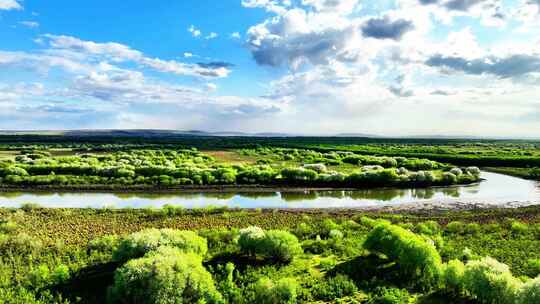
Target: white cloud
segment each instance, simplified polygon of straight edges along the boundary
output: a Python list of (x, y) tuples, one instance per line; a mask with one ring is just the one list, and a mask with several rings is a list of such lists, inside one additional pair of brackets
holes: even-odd
[(349, 14), (354, 11), (354, 10), (359, 4), (360, 0), (302, 0), (303, 5), (311, 6), (315, 8), (318, 12), (333, 12), (341, 14)]
[(220, 35), (216, 34), (218, 33), (212, 32), (210, 33), (206, 36), (205, 37), (206, 40), (211, 40), (216, 38)]
[(14, 0), (0, 0), (0, 10), (22, 10), (23, 8), (19, 2), (20, 1)]
[(18, 23), (26, 27), (31, 28), (37, 28), (41, 25), (37, 22), (33, 21), (22, 21)]
[(230, 37), (234, 39), (241, 39), (241, 34), (238, 32), (234, 32), (230, 34)]
[(333, 14), (317, 13), (310, 13), (298, 8), (293, 8), (250, 28), (248, 32), (248, 44), (254, 58), (259, 64), (274, 66), (286, 64), (295, 69), (304, 63), (319, 64), (327, 63), (332, 58), (347, 51), (358, 37), (357, 25), (345, 18)]
[(202, 34), (200, 30), (198, 29), (193, 25), (192, 25), (188, 28), (188, 32), (190, 32), (191, 33), (193, 37), (198, 37)]
[[(47, 34), (43, 36), (48, 39), (53, 51), (65, 51), (70, 52), (68, 55), (96, 57), (97, 60), (107, 60), (113, 62), (122, 62), (131, 61), (164, 73), (171, 73), (179, 75), (209, 78), (217, 77), (219, 78), (229, 76), (230, 70), (226, 67), (220, 67), (202, 66), (198, 64), (189, 64), (180, 62), (173, 60), (165, 60), (157, 58), (151, 58), (146, 56), (141, 52), (122, 44), (112, 42), (102, 43), (98, 43), (90, 41), (86, 41), (70, 36), (60, 36)], [(67, 53), (61, 53), (65, 57)]]

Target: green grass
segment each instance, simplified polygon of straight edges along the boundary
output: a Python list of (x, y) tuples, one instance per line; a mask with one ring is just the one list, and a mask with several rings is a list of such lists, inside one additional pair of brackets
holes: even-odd
[[(65, 281), (66, 286), (59, 289), (45, 286), (38, 294), (48, 290), (60, 292), (63, 298), (81, 297), (81, 303), (99, 303), (104, 300), (106, 284), (112, 280), (110, 256), (90, 254), (87, 250), (90, 240), (109, 235), (122, 236), (148, 228), (168, 228), (197, 231), (208, 240), (209, 251), (204, 263), (219, 283), (223, 278), (220, 266), (227, 262), (234, 262), (238, 271), (234, 278), (236, 286), (248, 286), (262, 276), (275, 280), (286, 277), (294, 277), (300, 284), (299, 303), (309, 302), (328, 303), (312, 298), (318, 282), (324, 282), (329, 274), (351, 266), (368, 272), (360, 279), (354, 279), (359, 291), (344, 298), (342, 303), (364, 303), (377, 286), (394, 286), (407, 287), (411, 293), (417, 295), (420, 303), (471, 303), (461, 299), (454, 299), (431, 293), (425, 293), (381, 275), (374, 281), (369, 279), (369, 266), (355, 265), (365, 259), (362, 244), (373, 224), (365, 218), (384, 219), (418, 233), (435, 233), (440, 236), (439, 249), (444, 261), (463, 258), (467, 249), (475, 256), (491, 256), (508, 265), (516, 276), (534, 275), (528, 261), (540, 259), (540, 207), (467, 211), (425, 211), (405, 212), (398, 214), (375, 211), (369, 212), (346, 210), (327, 212), (318, 210), (306, 211), (246, 210), (207, 209), (189, 210), (170, 208), (161, 210), (63, 209), (47, 209), (29, 205), (23, 209), (0, 209), (0, 218), (5, 221), (0, 226), (4, 235), (23, 238), (36, 246), (21, 252), (21, 245), (0, 241), (0, 250), (4, 254), (0, 264), (0, 282), (11, 282), (3, 287), (26, 285), (31, 291), (36, 283), (31, 277), (39, 265), (46, 265), (50, 270), (65, 264), (74, 279)], [(267, 229), (289, 230), (300, 239), (305, 253), (289, 264), (283, 265), (251, 261), (238, 257), (234, 237), (239, 229), (254, 225)], [(328, 232), (333, 229), (340, 230), (344, 237), (334, 240), (328, 238)], [(103, 276), (102, 282), (92, 281), (88, 275), (96, 276), (96, 271)], [(434, 227), (431, 221), (436, 222), (442, 229), (426, 232), (425, 227)]]

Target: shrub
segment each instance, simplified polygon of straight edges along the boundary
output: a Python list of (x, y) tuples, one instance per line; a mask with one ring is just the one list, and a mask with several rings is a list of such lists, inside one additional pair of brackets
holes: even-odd
[(537, 279), (530, 280), (524, 284), (519, 292), (518, 297), (517, 304), (521, 304), (540, 303), (540, 277), (535, 278)]
[(448, 291), (456, 294), (460, 293), (463, 289), (463, 281), (465, 269), (465, 265), (459, 260), (451, 260), (445, 265), (444, 272), (444, 278), (445, 286)]
[(288, 232), (279, 230), (271, 230), (266, 233), (266, 235), (258, 252), (270, 258), (283, 262), (289, 262), (297, 255), (303, 253), (303, 251), (298, 240), (295, 236)]
[(337, 276), (325, 280), (318, 284), (313, 287), (313, 293), (316, 299), (327, 301), (330, 301), (352, 295), (358, 291), (356, 286), (353, 281), (346, 276), (339, 273)]
[(440, 233), (440, 227), (438, 223), (434, 221), (426, 221), (428, 222), (424, 222), (417, 225), (417, 230), (419, 233), (428, 235), (432, 236)]
[(256, 282), (254, 286), (254, 290), (255, 296), (254, 303), (263, 304), (291, 304), (296, 303), (298, 284), (294, 279), (290, 278), (285, 278), (278, 281), (274, 282), (267, 278), (261, 278)]
[(332, 239), (336, 240), (341, 239), (345, 236), (344, 235), (340, 230), (334, 229), (332, 230), (331, 230), (329, 234), (329, 238)]
[(390, 288), (380, 288), (368, 303), (371, 304), (411, 304), (416, 302), (414, 297), (412, 297), (406, 289)]
[(456, 175), (450, 172), (444, 172), (442, 176), (442, 182), (446, 184), (452, 185), (457, 183), (458, 179)]
[(178, 248), (162, 247), (142, 258), (131, 260), (115, 271), (114, 284), (109, 292), (109, 299), (111, 303), (137, 303), (141, 304), (168, 303), (222, 303), (222, 297), (216, 289), (212, 277), (202, 265), (201, 257), (191, 253), (183, 253)]
[(150, 251), (155, 250), (162, 246), (168, 246), (175, 247), (186, 253), (194, 253), (203, 256), (207, 253), (207, 240), (199, 236), (195, 232), (189, 231), (184, 231), (169, 229), (147, 229), (130, 235), (122, 239), (119, 244), (117, 249), (113, 253), (113, 260), (120, 261), (141, 257)]
[(475, 223), (470, 223), (465, 226), (465, 231), (463, 231), (467, 234), (474, 235), (480, 232), (481, 228), (479, 224)]
[(23, 256), (28, 255), (36, 255), (40, 253), (43, 249), (43, 245), (40, 240), (25, 233), (20, 233), (13, 235), (0, 235), (0, 254), (7, 256), (10, 255), (19, 255)]
[(323, 164), (304, 164), (303, 167), (305, 169), (309, 169), (317, 172), (318, 173), (323, 173), (327, 171), (327, 167)]
[(118, 236), (114, 235), (108, 235), (90, 241), (88, 244), (87, 248), (91, 253), (94, 252), (111, 254), (116, 250), (117, 250), (120, 240)]
[(477, 299), (482, 303), (505, 304), (510, 304), (514, 303), (520, 285), (520, 281), (512, 276), (508, 266), (499, 262), (492, 258), (487, 257), (480, 260), (468, 262), (465, 268), (463, 283), (465, 289), (473, 298)]
[(442, 273), (442, 260), (434, 245), (427, 242), (421, 237), (409, 231), (394, 225), (382, 224), (375, 227), (368, 235), (363, 247), (373, 252), (381, 253), (387, 256), (390, 260), (394, 260), (399, 266), (399, 270), (403, 278), (412, 279), (418, 283), (422, 288), (427, 289), (439, 285)]
[(303, 252), (302, 248), (296, 236), (288, 232), (279, 230), (271, 230), (266, 232), (258, 227), (249, 227), (240, 231), (240, 236), (238, 240), (238, 243), (242, 252), (251, 255), (258, 255), (262, 257), (273, 259), (282, 262), (289, 262), (297, 255)]
[(458, 221), (455, 221), (448, 223), (446, 227), (446, 231), (450, 232), (448, 233), (460, 234), (464, 233), (465, 229), (465, 224), (462, 222)]
[(466, 168), (466, 172), (476, 177), (479, 177), (481, 174), (480, 168), (472, 166), (474, 167), (470, 167)]
[(459, 168), (452, 168), (449, 172), (455, 175), (455, 176), (459, 176), (463, 174), (463, 171)]
[(511, 230), (514, 234), (519, 235), (526, 234), (528, 231), (528, 227), (526, 224), (516, 221), (515, 221), (511, 223)]
[(531, 259), (527, 261), (526, 268), (526, 274), (531, 277), (538, 277), (536, 276), (540, 275), (540, 259)]
[(251, 255), (255, 255), (262, 242), (266, 235), (263, 229), (259, 227), (252, 226), (241, 230), (239, 236), (238, 243), (242, 252)]

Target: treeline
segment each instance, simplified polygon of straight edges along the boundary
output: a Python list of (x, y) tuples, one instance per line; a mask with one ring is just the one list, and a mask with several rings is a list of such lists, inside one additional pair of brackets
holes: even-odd
[[(342, 187), (361, 188), (381, 186), (391, 186), (404, 187), (408, 186), (423, 187), (434, 185), (468, 184), (479, 180), (480, 172), (477, 167), (453, 168), (425, 159), (415, 159), (367, 156), (344, 152), (323, 153), (307, 150), (270, 148), (259, 150), (242, 150), (244, 154), (255, 153), (259, 156), (271, 155), (271, 159), (263, 159), (256, 162), (265, 164), (241, 165), (219, 164), (211, 157), (196, 150), (134, 150), (127, 152), (115, 152), (103, 154), (84, 154), (72, 156), (52, 157), (46, 152), (32, 150), (24, 151), (13, 160), (0, 161), (0, 182), (7, 185), (25, 186), (100, 185), (117, 185), (121, 187), (144, 185), (165, 187), (184, 186), (235, 185), (302, 186), (325, 187)], [(331, 171), (327, 166), (338, 166), (342, 164), (353, 164), (355, 169), (350, 172)], [(294, 166), (276, 161), (285, 161), (295, 160), (292, 164), (303, 164)]]

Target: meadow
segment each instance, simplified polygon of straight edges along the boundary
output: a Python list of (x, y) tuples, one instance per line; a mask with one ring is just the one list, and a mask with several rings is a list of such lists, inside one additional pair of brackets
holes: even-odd
[(0, 298), (6, 303), (350, 303), (537, 303), (540, 271), (540, 208), (532, 207), (518, 209), (459, 211), (425, 211), (393, 213), (340, 210), (330, 212), (309, 211), (200, 209), (186, 210), (170, 206), (157, 210), (63, 209), (46, 209), (28, 205), (20, 209), (1, 209), (1, 222)]

